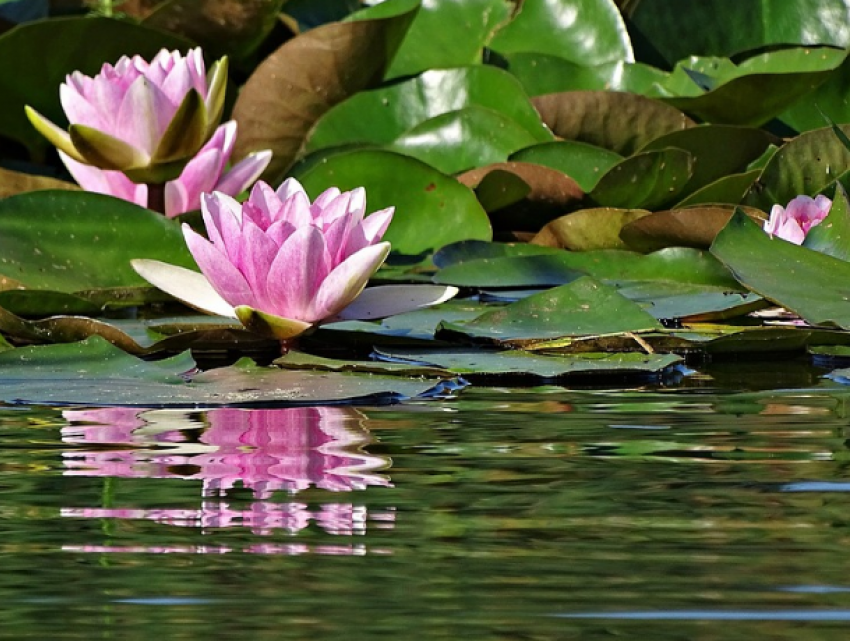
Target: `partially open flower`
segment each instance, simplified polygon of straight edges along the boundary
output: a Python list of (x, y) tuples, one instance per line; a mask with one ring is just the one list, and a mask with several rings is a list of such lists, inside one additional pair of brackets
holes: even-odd
[(825, 196), (820, 195), (813, 199), (809, 196), (801, 195), (790, 201), (787, 208), (777, 204), (772, 207), (769, 219), (764, 225), (764, 229), (767, 233), (798, 245), (802, 244), (806, 236), (813, 227), (821, 223), (828, 214), (832, 204), (831, 200)]
[(150, 63), (138, 56), (121, 58), (115, 65), (105, 64), (97, 76), (89, 77), (79, 72), (71, 73), (60, 87), (60, 101), (70, 124), (66, 132), (27, 105), (26, 114), (35, 128), (53, 144), (75, 161), (103, 169), (123, 171), (134, 182), (161, 183), (178, 176), (189, 159), (195, 156), (213, 134), (222, 116), (227, 76), (227, 61), (224, 57), (206, 74), (201, 50), (197, 47), (184, 56), (178, 52), (160, 51)]
[[(171, 217), (200, 208), (201, 193), (216, 191), (232, 196), (239, 194), (257, 180), (268, 164), (272, 155), (270, 151), (254, 152), (225, 172), (234, 147), (238, 123), (231, 121), (218, 127), (215, 133), (194, 158), (188, 162), (179, 177), (166, 183), (164, 187), (164, 203), (166, 216)], [(148, 207), (148, 185), (136, 184), (119, 171), (99, 169), (76, 161), (60, 150), (60, 156), (72, 176), (85, 190), (110, 195)]]
[(414, 286), (400, 285), (363, 289), (390, 252), (389, 242), (380, 242), (393, 216), (392, 207), (365, 217), (365, 191), (361, 188), (343, 193), (334, 187), (324, 192), (311, 204), (302, 186), (291, 177), (276, 191), (261, 181), (255, 185), (248, 200), (242, 204), (219, 192), (202, 196), (202, 210), (209, 241), (184, 224), (184, 236), (202, 274), (156, 261), (135, 259), (132, 264), (139, 274), (160, 289), (203, 311), (238, 318), (248, 329), (283, 340), (294, 338), (317, 324), (337, 319), (378, 318), (445, 301), (456, 294), (456, 288), (439, 286)]

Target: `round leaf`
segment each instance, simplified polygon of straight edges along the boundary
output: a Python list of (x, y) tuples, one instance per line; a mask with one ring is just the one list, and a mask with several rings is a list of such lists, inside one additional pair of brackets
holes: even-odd
[(683, 191), (692, 175), (693, 157), (688, 152), (677, 149), (668, 148), (662, 150), (645, 152), (628, 157), (609, 170), (598, 182), (589, 195), (591, 200), (601, 206), (628, 209), (656, 209), (672, 201)]

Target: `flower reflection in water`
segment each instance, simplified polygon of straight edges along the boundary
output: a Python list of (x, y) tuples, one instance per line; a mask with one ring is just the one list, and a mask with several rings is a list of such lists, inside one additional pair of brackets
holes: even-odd
[[(294, 535), (313, 523), (331, 535), (361, 535), (366, 533), (367, 519), (373, 528), (393, 528), (394, 514), (391, 510), (367, 515), (366, 507), (347, 502), (328, 502), (312, 506), (300, 501), (279, 502), (270, 500), (275, 492), (288, 492), (291, 496), (310, 488), (339, 493), (390, 485), (388, 478), (376, 472), (389, 466), (388, 460), (361, 451), (372, 439), (362, 424), (366, 417), (353, 408), (307, 407), (279, 409), (216, 409), (205, 412), (206, 422), (191, 421), (185, 412), (123, 408), (65, 411), (64, 418), (73, 424), (62, 429), (63, 442), (82, 447), (65, 453), (66, 475), (130, 478), (182, 478), (202, 481), (202, 502), (198, 509), (64, 508), (62, 516), (84, 518), (147, 519), (171, 525), (199, 528), (206, 534), (217, 528), (247, 527), (260, 536), (282, 530)], [(349, 554), (365, 552), (364, 546), (315, 546), (262, 543), (246, 550), (261, 553), (305, 553)], [(251, 490), (254, 500), (246, 509), (234, 508), (224, 498), (237, 485)], [(219, 553), (231, 551), (225, 546), (204, 546), (187, 550), (178, 546), (145, 551), (186, 551)], [(204, 429), (198, 440), (191, 438), (191, 429)], [(103, 546), (93, 546), (90, 551), (106, 551)], [(121, 551), (140, 551), (136, 546)], [(82, 449), (95, 446), (111, 449)]]

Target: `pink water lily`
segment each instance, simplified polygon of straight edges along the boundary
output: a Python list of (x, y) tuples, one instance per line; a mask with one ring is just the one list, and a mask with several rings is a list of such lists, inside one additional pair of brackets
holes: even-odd
[[(252, 153), (231, 168), (226, 170), (236, 140), (237, 122), (231, 121), (219, 126), (213, 136), (186, 165), (179, 177), (166, 183), (164, 187), (164, 203), (166, 216), (171, 217), (200, 208), (201, 193), (216, 191), (232, 196), (239, 194), (256, 181), (269, 163), (273, 154), (268, 150)], [(85, 190), (114, 196), (137, 204), (148, 208), (148, 185), (135, 183), (120, 171), (102, 169), (78, 162), (60, 150), (59, 155), (73, 177)]]
[(276, 191), (264, 182), (258, 182), (243, 205), (221, 192), (202, 196), (201, 207), (209, 241), (184, 224), (183, 229), (188, 246), (202, 273), (151, 260), (136, 260), (132, 263), (137, 272), (154, 285), (202, 311), (237, 318), (249, 329), (285, 340), (298, 336), (317, 324), (331, 320), (378, 318), (445, 301), (456, 294), (456, 288), (437, 286), (388, 286), (363, 289), (390, 252), (390, 243), (381, 240), (395, 213), (392, 207), (365, 216), (366, 200), (363, 187), (345, 193), (331, 187), (311, 202), (299, 182), (290, 177)]
[(833, 201), (821, 194), (814, 199), (808, 196), (802, 195), (792, 199), (786, 207), (777, 204), (772, 207), (769, 219), (764, 225), (764, 229), (767, 233), (798, 245), (802, 244), (811, 228), (821, 223), (828, 214)]
[(162, 183), (180, 174), (186, 162), (195, 155), (214, 133), (223, 111), (227, 72), (226, 57), (217, 62), (207, 75), (201, 50), (197, 47), (186, 54), (161, 50), (150, 63), (139, 56), (121, 58), (115, 65), (104, 64), (99, 74), (89, 77), (77, 71), (67, 76), (60, 88), (60, 100), (70, 125), (67, 132), (30, 107), (26, 107), (27, 116), (41, 134), (74, 161), (103, 169), (123, 171), (135, 182)]

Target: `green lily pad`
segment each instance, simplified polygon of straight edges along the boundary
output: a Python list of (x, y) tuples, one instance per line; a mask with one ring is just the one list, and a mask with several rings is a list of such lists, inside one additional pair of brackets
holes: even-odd
[(454, 67), (481, 62), (483, 49), (493, 30), (509, 17), (510, 5), (502, 0), (443, 0), (423, 2), (386, 75), (387, 79), (413, 75), (429, 69), (444, 67)]
[(71, 191), (39, 191), (15, 196), (0, 201), (0, 274), (31, 288), (71, 293), (86, 289), (135, 286), (146, 284), (129, 265), (132, 258), (152, 258), (188, 267), (194, 267), (194, 261), (189, 253), (178, 224), (160, 215), (119, 199), (92, 193)]
[(613, 0), (525, 0), (511, 21), (500, 28), (490, 42), (490, 47), (500, 53), (526, 51), (556, 55), (577, 63), (591, 65), (623, 60), (631, 62), (634, 58), (627, 29), (619, 10)]
[(0, 198), (4, 198), (10, 196), (31, 191), (52, 189), (55, 190), (63, 189), (76, 191), (80, 189), (77, 185), (53, 178), (18, 172), (6, 169), (0, 168)]
[(602, 207), (626, 209), (642, 209), (653, 210), (675, 201), (677, 196), (685, 190), (693, 174), (694, 158), (690, 153), (679, 149), (668, 148), (660, 150), (639, 153), (624, 159), (601, 177), (589, 195), (590, 200)]
[(656, 100), (634, 94), (599, 91), (569, 91), (534, 97), (532, 102), (539, 112), (544, 123), (559, 137), (591, 144), (608, 149), (627, 156), (664, 134), (694, 126), (694, 122), (679, 110)]
[(568, 284), (545, 291), (504, 307), (485, 313), (473, 320), (463, 324), (443, 323), (441, 328), (472, 338), (484, 338), (498, 341), (540, 339), (573, 336), (620, 333), (660, 329), (658, 321), (636, 304), (617, 293), (616, 289), (588, 277), (582, 277)]
[(456, 241), (467, 239), (490, 240), (492, 233), (487, 215), (470, 189), (420, 161), (388, 151), (372, 150), (357, 150), (330, 156), (323, 163), (312, 166), (298, 178), (313, 198), (332, 185), (344, 190), (365, 187), (368, 199), (367, 206), (369, 212), (394, 205), (396, 213), (384, 239), (391, 242), (394, 252), (413, 255), (433, 250)]
[(479, 259), (491, 259), (496, 258), (560, 254), (559, 250), (525, 243), (510, 243), (488, 242), (472, 240), (448, 244), (433, 254), (433, 262), (436, 267), (443, 268), (469, 261)]
[[(716, 77), (708, 76), (715, 86), (701, 95), (677, 97), (673, 86), (674, 95), (662, 98), (665, 102), (705, 121), (720, 124), (759, 126), (779, 114), (801, 97), (826, 80), (842, 63), (846, 57), (846, 52), (828, 48), (800, 48), (771, 52), (750, 58), (733, 70), (721, 69)], [(688, 60), (679, 64), (687, 67), (699, 62)]]
[(691, 193), (715, 181), (731, 174), (745, 170), (750, 162), (762, 155), (772, 142), (777, 141), (774, 137), (760, 129), (722, 125), (703, 125), (669, 133), (652, 141), (641, 149), (642, 152), (674, 148), (686, 151), (693, 157), (693, 175), (684, 189), (684, 193)]
[(759, 0), (748, 2), (733, 0), (702, 0), (684, 6), (679, 0), (642, 0), (624, 4), (624, 12), (634, 30), (671, 64), (689, 55), (714, 56), (727, 56), (769, 45), (810, 44), (830, 44), (842, 47), (850, 46), (850, 38), (839, 16), (845, 16), (846, 6), (845, 0)]
[(356, 143), (370, 143), (376, 145), (387, 145), (417, 125), (442, 114), (463, 109), (473, 105), (486, 108), (500, 113), (525, 129), (539, 142), (551, 139), (551, 135), (541, 122), (539, 116), (515, 78), (497, 67), (477, 65), (448, 69), (431, 69), (414, 78), (376, 89), (357, 93), (333, 107), (317, 122), (307, 141), (306, 150), (311, 151), (327, 147)]
[(191, 46), (190, 42), (175, 35), (114, 19), (85, 17), (56, 18), (22, 24), (0, 35), (0, 94), (4, 97), (0, 104), (0, 135), (16, 141), (27, 147), (34, 156), (49, 148), (49, 143), (30, 125), (24, 113), (23, 105), (29, 105), (58, 125), (67, 122), (59, 101), (59, 87), (67, 75), (77, 70), (91, 76), (99, 72), (104, 62), (114, 63), (123, 55), (137, 54), (149, 60), (162, 48), (185, 51)]
[(781, 306), (793, 311), (812, 324), (850, 329), (850, 263), (807, 249), (768, 235), (739, 209), (718, 236), (711, 248), (712, 254), (726, 264), (740, 282), (749, 289)]
[(609, 170), (623, 160), (623, 157), (615, 152), (590, 144), (574, 141), (554, 141), (531, 146), (516, 152), (509, 157), (511, 161), (535, 164), (545, 166), (560, 171), (576, 181), (583, 191), (590, 192), (602, 176)]
[(418, 124), (397, 138), (388, 148), (392, 150), (418, 159), (448, 174), (452, 174), (493, 163), (506, 161), (509, 155), (518, 150), (540, 142), (522, 126), (498, 112), (487, 108), (473, 105), (459, 110), (442, 114)]
[[(850, 166), (850, 154), (829, 126), (821, 129), (804, 133), (788, 142), (777, 150), (764, 168), (761, 175), (745, 197), (743, 203), (767, 211), (775, 204), (785, 205), (796, 196), (803, 194), (813, 196), (821, 192)], [(850, 134), (850, 125), (841, 125), (841, 130), (846, 134)]]
[(374, 7), (382, 12), (371, 19), (327, 24), (299, 35), (285, 43), (262, 62), (241, 89), (233, 109), (233, 118), (239, 124), (239, 133), (234, 150), (234, 159), (240, 159), (255, 151), (270, 149), (275, 153), (263, 177), (276, 184), (297, 156), (311, 128), (322, 114), (354, 93), (378, 85), (419, 7), (419, 0), (393, 0)]
[(845, 261), (850, 261), (850, 204), (846, 190), (841, 184), (837, 182), (835, 192), (829, 213), (822, 222), (811, 229), (804, 239), (803, 246)]
[(261, 367), (246, 359), (230, 367), (216, 369), (193, 376), (190, 383), (182, 374), (192, 374), (196, 363), (186, 354), (155, 362), (143, 361), (127, 354), (100, 338), (95, 337), (79, 343), (21, 348), (0, 354), (0, 400), (7, 403), (161, 407), (282, 406), (324, 404), (383, 404), (422, 394), (431, 388), (437, 379), (404, 379), (367, 374), (291, 371)]
[(544, 378), (576, 378), (616, 376), (639, 376), (656, 375), (681, 361), (680, 357), (671, 354), (605, 353), (592, 353), (569, 356), (545, 356), (532, 354), (518, 350), (503, 351), (465, 348), (437, 349), (384, 349), (375, 350), (378, 357), (392, 359), (393, 365), (403, 360), (412, 364), (420, 363), (440, 367), (475, 382), (485, 382), (493, 377), (514, 376), (530, 376)]
[(722, 320), (744, 315), (764, 307), (768, 304), (760, 297), (750, 292), (731, 291), (727, 288), (707, 285), (655, 281), (643, 282), (636, 281), (631, 283), (619, 283), (617, 289), (620, 294), (640, 305), (655, 318), (664, 320), (683, 319), (689, 322), (701, 322)]
[(739, 286), (727, 269), (708, 253), (689, 248), (672, 247), (646, 255), (620, 250), (599, 250), (583, 252), (558, 251), (545, 255), (473, 259), (442, 268), (433, 277), (434, 282), (469, 287), (529, 287), (549, 285), (561, 278), (561, 284), (575, 280), (575, 272), (580, 271), (602, 281), (662, 280), (720, 286), (738, 292)]
[(580, 210), (559, 218), (547, 224), (532, 240), (533, 244), (562, 248), (572, 251), (582, 251), (602, 249), (629, 249), (620, 238), (620, 231), (624, 226), (649, 214), (649, 211), (637, 209), (597, 208)]
[(557, 92), (586, 90), (626, 92), (645, 95), (653, 93), (655, 85), (663, 84), (667, 81), (668, 73), (644, 64), (620, 61), (589, 66), (585, 63), (572, 62), (558, 55), (550, 55), (534, 52), (516, 52), (505, 55), (508, 70), (516, 77), (530, 96), (538, 96)]
[(834, 122), (845, 123), (850, 122), (850, 107), (847, 103), (846, 97), (850, 91), (850, 58), (848, 58), (830, 75), (828, 79), (811, 92), (801, 97), (778, 117), (781, 121), (800, 132), (821, 128), (825, 125), (824, 114)]
[(739, 204), (761, 174), (761, 169), (754, 169), (748, 171), (723, 177), (695, 191), (675, 205), (676, 210), (696, 205), (707, 204)]
[(449, 378), (455, 375), (446, 369), (438, 366), (425, 366), (414, 364), (395, 362), (341, 360), (321, 357), (293, 350), (275, 360), (273, 364), (287, 370), (372, 373), (392, 376)]

